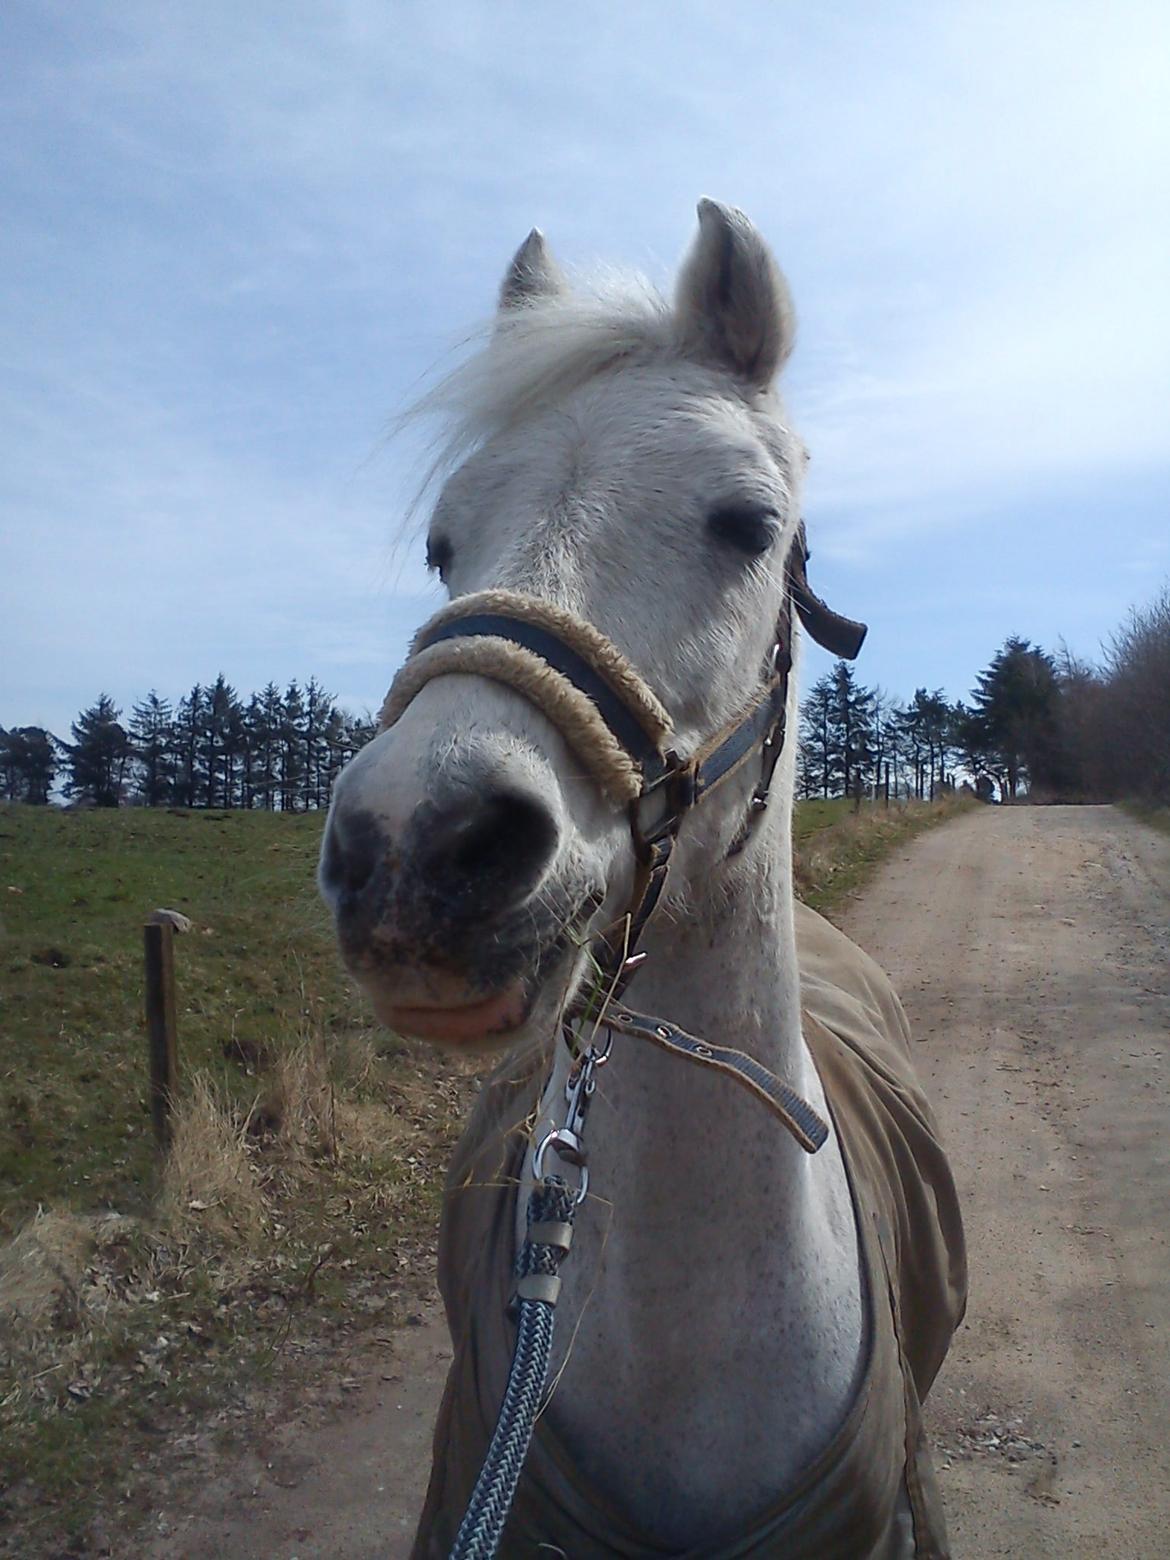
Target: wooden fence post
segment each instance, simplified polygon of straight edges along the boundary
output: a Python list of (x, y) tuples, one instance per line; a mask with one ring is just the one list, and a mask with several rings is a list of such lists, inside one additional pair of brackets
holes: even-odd
[(174, 933), (190, 929), (190, 920), (175, 911), (155, 910), (144, 925), (145, 1008), (149, 1046), (150, 1106), (156, 1144), (160, 1152), (165, 1152), (171, 1143), (171, 1115), (178, 1075), (176, 1000), (174, 965)]

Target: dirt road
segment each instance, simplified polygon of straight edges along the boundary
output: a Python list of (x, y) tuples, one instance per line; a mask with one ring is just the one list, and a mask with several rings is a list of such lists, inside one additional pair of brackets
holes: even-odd
[[(903, 995), (919, 1045), (919, 1063), (946, 1131), (964, 1200), (972, 1271), (970, 1313), (932, 1398), (931, 1419), (956, 1560), (1011, 1556), (1026, 1560), (1162, 1560), (1170, 1555), (1170, 1133), (1167, 1129), (1167, 1067), (1170, 1050), (1170, 843), (1110, 808), (985, 809), (920, 837), (893, 860), (844, 917), (845, 928), (888, 969)], [(160, 1511), (146, 1554), (155, 1560), (362, 1559), (404, 1556), (425, 1477), (430, 1421), (447, 1353), (441, 1324), (434, 1314), (402, 1334), (369, 1367), (344, 1416), (311, 1431), (288, 1430), (206, 1486), (195, 1506)]]

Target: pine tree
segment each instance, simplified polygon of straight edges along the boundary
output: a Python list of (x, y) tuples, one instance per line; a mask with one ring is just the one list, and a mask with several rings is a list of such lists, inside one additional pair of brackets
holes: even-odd
[(281, 708), (279, 774), (281, 810), (295, 812), (302, 792), (305, 768), (304, 726), (306, 710), (303, 694), (295, 679), (288, 685)]
[(840, 786), (840, 793), (849, 796), (858, 795), (870, 781), (873, 764), (873, 692), (857, 683), (853, 669), (845, 660), (838, 660), (830, 674), (829, 720), (830, 732), (829, 768), (833, 783)]
[(802, 704), (799, 769), (802, 794), (808, 797), (820, 793), (823, 798), (830, 797), (832, 736), (832, 709), (833, 687), (831, 674), (825, 674), (815, 683)]
[(879, 687), (873, 694), (872, 755), (875, 795), (880, 793), (897, 797), (899, 776), (899, 730), (900, 708), (894, 699)]
[(72, 726), (73, 743), (68, 750), (70, 777), (66, 784), (66, 792), (76, 800), (88, 801), (99, 807), (117, 807), (121, 802), (126, 771), (131, 758), (131, 746), (129, 736), (119, 720), (120, 712), (109, 697), (102, 693), (95, 705), (82, 712)]
[(164, 805), (172, 799), (175, 776), (175, 744), (174, 713), (168, 700), (161, 698), (152, 688), (146, 698), (134, 706), (128, 730), (137, 767), (136, 785), (139, 798), (148, 806)]
[(188, 695), (180, 701), (174, 720), (174, 742), (175, 758), (174, 799), (179, 806), (192, 807), (199, 805), (203, 774), (201, 758), (206, 699), (205, 690), (197, 683)]
[(302, 791), (302, 805), (305, 810), (324, 807), (328, 800), (326, 777), (328, 770), (328, 751), (327, 734), (333, 707), (333, 696), (327, 693), (315, 677), (311, 677), (304, 691), (304, 773)]
[(945, 774), (948, 750), (951, 744), (954, 725), (954, 713), (941, 688), (930, 693), (924, 688), (918, 688), (911, 703), (902, 716), (903, 729), (910, 741), (915, 774), (915, 795), (921, 798), (933, 797)]
[(1025, 776), (1032, 786), (1047, 786), (1059, 782), (1058, 685), (1053, 659), (1025, 639), (1010, 636), (987, 669), (979, 675), (973, 696), (975, 711), (990, 753), (996, 760), (1009, 796), (1014, 797)]
[(202, 727), (202, 764), (204, 780), (204, 801), (208, 808), (231, 807), (235, 798), (235, 767), (242, 735), (241, 709), (238, 696), (221, 671), (205, 696)]

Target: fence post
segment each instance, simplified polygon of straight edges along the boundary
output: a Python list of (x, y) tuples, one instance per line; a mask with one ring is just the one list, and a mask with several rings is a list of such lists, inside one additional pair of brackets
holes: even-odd
[(156, 1145), (161, 1153), (169, 1149), (171, 1138), (171, 1114), (178, 1076), (176, 1001), (174, 965), (174, 933), (190, 929), (190, 920), (175, 911), (155, 910), (144, 925), (145, 1009), (149, 1051), (149, 1098)]

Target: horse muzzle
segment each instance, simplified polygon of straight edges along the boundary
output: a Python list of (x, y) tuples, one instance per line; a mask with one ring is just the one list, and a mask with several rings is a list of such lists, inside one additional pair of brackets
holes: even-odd
[(524, 1026), (555, 974), (562, 992), (579, 932), (601, 899), (562, 865), (562, 824), (553, 806), (522, 776), (495, 765), (465, 765), (458, 780), (417, 802), (399, 823), (387, 801), (386, 773), (394, 769), (388, 734), (358, 755), (339, 783), (324, 837), (318, 876), (321, 891), (333, 912), (345, 965), (368, 994), (380, 1022), (399, 1033), (456, 1045), (500, 1045)]

